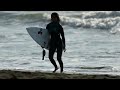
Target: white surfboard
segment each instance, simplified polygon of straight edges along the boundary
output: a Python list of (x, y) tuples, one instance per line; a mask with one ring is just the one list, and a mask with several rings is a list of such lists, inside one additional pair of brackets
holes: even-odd
[[(48, 50), (49, 50), (49, 44), (50, 36), (47, 29), (36, 27), (30, 27), (26, 28), (27, 30), (27, 31), (34, 41), (40, 45), (42, 47)], [(37, 33), (40, 31), (40, 34)]]

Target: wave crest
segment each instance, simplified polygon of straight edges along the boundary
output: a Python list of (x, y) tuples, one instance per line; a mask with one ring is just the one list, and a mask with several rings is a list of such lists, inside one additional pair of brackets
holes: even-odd
[[(110, 29), (114, 27), (119, 23), (120, 19), (120, 12), (118, 11), (96, 11), (82, 12), (78, 11), (80, 12), (76, 12), (77, 14), (72, 15), (73, 12), (71, 12), (71, 15), (63, 14), (62, 16), (62, 12), (59, 12), (61, 21), (61, 24), (65, 25), (69, 25), (70, 27), (85, 28), (101, 29)], [(50, 21), (50, 13), (44, 13), (46, 12), (42, 13), (35, 13), (31, 14), (33, 13), (23, 14), (9, 14), (9, 15), (8, 17), (8, 13), (6, 17), (4, 13), (3, 16), (1, 14), (0, 19), (3, 19), (10, 22), (13, 21), (11, 22), (26, 23), (38, 23), (39, 25), (39, 22), (46, 22)]]

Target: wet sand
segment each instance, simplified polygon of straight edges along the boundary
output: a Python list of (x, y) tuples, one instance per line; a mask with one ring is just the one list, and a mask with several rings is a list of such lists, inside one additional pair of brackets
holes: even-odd
[(116, 76), (108, 75), (104, 74), (106, 75), (95, 75), (81, 74), (73, 74), (59, 73), (54, 73), (42, 72), (34, 71), (36, 72), (24, 71), (10, 70), (0, 70), (0, 79), (120, 79), (120, 76)]

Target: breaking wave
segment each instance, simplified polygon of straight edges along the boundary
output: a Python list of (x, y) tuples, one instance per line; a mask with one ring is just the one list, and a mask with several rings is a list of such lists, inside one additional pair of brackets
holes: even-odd
[[(71, 15), (67, 15), (66, 13), (66, 15), (64, 14), (62, 15), (63, 12), (59, 12), (61, 20), (61, 24), (65, 25), (69, 25), (71, 27), (81, 28), (85, 28), (102, 29), (111, 29), (118, 25), (118, 24), (120, 21), (120, 12), (118, 11), (91, 11), (87, 12), (89, 11), (84, 12), (80, 11), (82, 12), (78, 11), (78, 13), (76, 10), (75, 14), (72, 15), (72, 13), (75, 13), (71, 11)], [(11, 13), (13, 14), (9, 13), (7, 13), (3, 12), (5, 13), (0, 13), (0, 19), (4, 21), (4, 22), (8, 22), (8, 23), (12, 22), (19, 23), (27, 23), (25, 24), (34, 23), (38, 23), (39, 25), (39, 22), (46, 22), (50, 21), (50, 13), (42, 12), (44, 13), (37, 12), (39, 13), (23, 13), (19, 14), (13, 13), (15, 14)], [(2, 21), (1, 23), (3, 23)]]

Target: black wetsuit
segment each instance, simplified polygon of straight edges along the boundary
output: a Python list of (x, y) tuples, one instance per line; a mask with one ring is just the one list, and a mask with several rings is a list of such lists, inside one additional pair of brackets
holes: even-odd
[[(53, 58), (55, 51), (57, 51), (57, 59), (59, 63), (61, 68), (61, 73), (63, 70), (63, 63), (61, 57), (62, 57), (62, 53), (64, 46), (63, 48), (63, 44), (65, 47), (65, 41), (64, 32), (62, 26), (57, 22), (52, 22), (48, 24), (46, 28), (47, 30), (48, 28), (48, 31), (51, 37), (50, 43), (49, 54), (49, 58), (51, 62), (55, 67), (56, 69), (57, 67), (55, 60)], [(61, 38), (62, 36), (62, 40)]]

